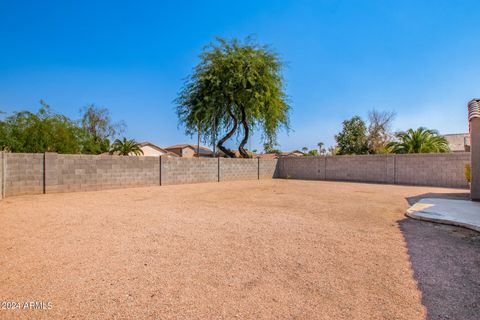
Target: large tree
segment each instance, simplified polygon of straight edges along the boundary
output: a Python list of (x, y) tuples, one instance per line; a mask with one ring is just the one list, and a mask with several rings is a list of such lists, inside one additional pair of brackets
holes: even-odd
[(445, 137), (441, 136), (438, 131), (421, 127), (415, 130), (411, 128), (405, 132), (396, 133), (396, 141), (391, 142), (386, 146), (389, 152), (402, 154), (407, 153), (442, 153), (449, 152), (450, 150), (448, 142)]
[(395, 118), (395, 113), (393, 112), (381, 111), (373, 110), (368, 113), (368, 122), (369, 122), (367, 131), (368, 137), (368, 149), (371, 154), (385, 153), (387, 144), (391, 141), (392, 137), (391, 130), (390, 132), (392, 123)]
[(193, 73), (187, 80), (177, 99), (177, 112), (180, 123), (186, 127), (186, 133), (192, 135), (198, 132), (204, 141), (216, 141), (218, 133), (224, 135), (218, 142), (218, 148), (230, 157), (234, 157), (234, 153), (224, 147), (224, 143), (236, 133), (243, 135), (238, 148), (240, 155), (245, 158), (249, 156), (244, 147), (248, 141), (252, 130), (259, 127), (263, 133), (262, 137), (266, 143), (272, 145), (276, 143), (278, 129), (283, 126), (288, 129), (289, 117), (288, 119), (289, 106), (286, 101), (286, 96), (281, 72), (282, 64), (278, 56), (270, 47), (256, 44), (249, 38), (242, 43), (235, 39), (229, 41), (218, 38), (217, 42), (205, 48)]
[(42, 106), (37, 113), (26, 111), (16, 112), (12, 115), (7, 117), (4, 121), (0, 122), (0, 150), (6, 150), (12, 152), (40, 153), (45, 152), (72, 153), (78, 153), (82, 150), (81, 142), (82, 130), (71, 120), (65, 116), (54, 112), (51, 109), (44, 101), (40, 101)]
[(319, 149), (318, 150), (319, 154), (323, 154), (325, 153), (325, 149), (323, 148), (324, 144), (323, 142), (318, 142), (317, 145)]
[(84, 132), (83, 153), (98, 154), (109, 151), (110, 143), (110, 139), (112, 139), (116, 136), (124, 131), (125, 125), (123, 122), (113, 122), (111, 118), (109, 110), (106, 108), (99, 107), (94, 104), (90, 104), (81, 109), (81, 118), (80, 122)]
[(335, 136), (337, 144), (337, 154), (341, 155), (354, 154), (368, 154), (368, 147), (367, 130), (365, 122), (358, 116), (355, 116), (350, 119), (343, 121), (343, 127), (342, 131)]

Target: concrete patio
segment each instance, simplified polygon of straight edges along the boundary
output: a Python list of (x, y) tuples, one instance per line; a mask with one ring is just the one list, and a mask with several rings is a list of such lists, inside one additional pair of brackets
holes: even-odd
[(467, 200), (432, 198), (423, 198), (412, 206), (407, 211), (407, 215), (412, 218), (420, 220), (447, 224), (464, 227), (480, 232), (480, 202), (475, 202)]

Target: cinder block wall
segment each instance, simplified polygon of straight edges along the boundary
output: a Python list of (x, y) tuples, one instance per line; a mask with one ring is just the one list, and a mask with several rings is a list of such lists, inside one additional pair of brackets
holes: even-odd
[(218, 172), (219, 158), (184, 158), (162, 157), (161, 160), (161, 185), (182, 184), (192, 183), (211, 182), (218, 182)]
[(470, 163), (470, 153), (451, 153), (447, 154), (417, 154), (395, 155), (396, 162), (395, 179), (396, 183), (400, 184), (415, 185), (423, 185), (443, 187), (464, 188), (468, 188), (468, 184), (465, 179), (464, 172), (465, 165)]
[(148, 157), (99, 156), (87, 155), (60, 155), (55, 153), (33, 154), (0, 153), (0, 183), (0, 193), (6, 197), (18, 195), (96, 190), (138, 186), (161, 185), (238, 180), (251, 180), (271, 178), (291, 178), (295, 179), (351, 181), (466, 188), (467, 184), (464, 178), (464, 167), (470, 160), (470, 153), (440, 154), (349, 156), (319, 157), (293, 157), (277, 159), (232, 159)]
[(450, 153), (444, 154), (377, 155), (336, 156), (318, 157), (294, 157), (280, 158), (278, 166), (279, 170), (279, 177), (284, 178), (318, 180), (347, 181), (382, 183), (460, 188), (467, 188), (468, 185), (464, 177), (464, 167), (470, 160), (470, 153)]
[(276, 159), (256, 159), (260, 162), (258, 163), (259, 167), (259, 179), (269, 179), (274, 178), (279, 176), (279, 169), (277, 165), (278, 160)]
[(0, 153), (0, 171), (4, 158), (6, 170), (0, 172), (0, 181), (5, 180), (4, 192), (6, 196), (34, 194), (85, 191), (140, 186), (161, 185), (223, 181), (230, 180), (262, 179), (271, 178), (278, 174), (277, 160), (206, 158), (132, 157), (101, 155), (64, 155), (55, 153), (31, 154), (4, 153)]
[(237, 159), (219, 158), (220, 163), (220, 168), (219, 172), (220, 174), (219, 181), (241, 180), (245, 180), (258, 179), (259, 175), (259, 165), (258, 167), (259, 159)]
[(280, 170), (280, 177), (284, 178), (288, 178), (310, 180), (325, 180), (325, 157), (287, 157), (285, 158), (280, 158), (279, 163), (281, 167)]
[(4, 160), (5, 176), (4, 191), (5, 197), (16, 195), (36, 194), (40, 194), (44, 192), (44, 154), (24, 153), (4, 153)]
[(359, 155), (357, 156), (347, 156), (325, 157), (326, 165), (325, 164), (326, 172), (325, 179), (327, 180), (350, 181), (384, 183), (394, 183), (393, 179), (394, 175), (393, 168), (389, 163), (393, 162), (394, 155)]
[(48, 154), (45, 155), (46, 179), (46, 193), (59, 192), (85, 191), (117, 188), (139, 186), (160, 185), (160, 161), (158, 157), (131, 157), (100, 155), (72, 155)]

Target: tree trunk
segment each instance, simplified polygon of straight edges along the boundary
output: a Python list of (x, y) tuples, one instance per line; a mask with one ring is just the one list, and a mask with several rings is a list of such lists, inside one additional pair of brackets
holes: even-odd
[(229, 139), (234, 133), (237, 129), (238, 123), (237, 119), (233, 113), (230, 106), (228, 106), (227, 109), (229, 115), (232, 119), (233, 120), (233, 124), (232, 128), (223, 138), (219, 140), (217, 146), (226, 156), (230, 158), (234, 158), (235, 154), (223, 146), (223, 143)]
[(249, 156), (244, 147), (248, 141), (249, 135), (249, 130), (248, 123), (246, 117), (245, 109), (243, 108), (241, 108), (241, 122), (243, 126), (244, 130), (244, 137), (241, 142), (238, 149), (242, 158), (248, 158)]
[(196, 155), (199, 159), (200, 155), (200, 127), (198, 124), (198, 129), (197, 144), (197, 155)]

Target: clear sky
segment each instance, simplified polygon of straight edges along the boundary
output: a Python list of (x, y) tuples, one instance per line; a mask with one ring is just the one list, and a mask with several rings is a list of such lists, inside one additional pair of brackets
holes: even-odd
[[(287, 63), (284, 75), (292, 109), (290, 134), (280, 133), (279, 140), (282, 149), (314, 148), (320, 140), (328, 146), (334, 143), (334, 134), (340, 130), (342, 120), (357, 114), (365, 118), (369, 109), (394, 111), (398, 114), (393, 128), (397, 130), (421, 126), (438, 129), (442, 133), (467, 132), (466, 101), (480, 96), (480, 1), (425, 1), (359, 1), (77, 1), (14, 1), (0, 0), (0, 110), (11, 112), (15, 110), (38, 110), (38, 100), (43, 99), (57, 111), (78, 119), (80, 107), (90, 103), (108, 107), (116, 120), (124, 120), (127, 124), (126, 136), (141, 141), (149, 140), (163, 146), (196, 140), (184, 135), (183, 128), (178, 128), (173, 102), (185, 78), (196, 64), (202, 48), (217, 36), (229, 38), (255, 35), (259, 42), (272, 45)], [(260, 134), (255, 134), (249, 147), (261, 149)]]

